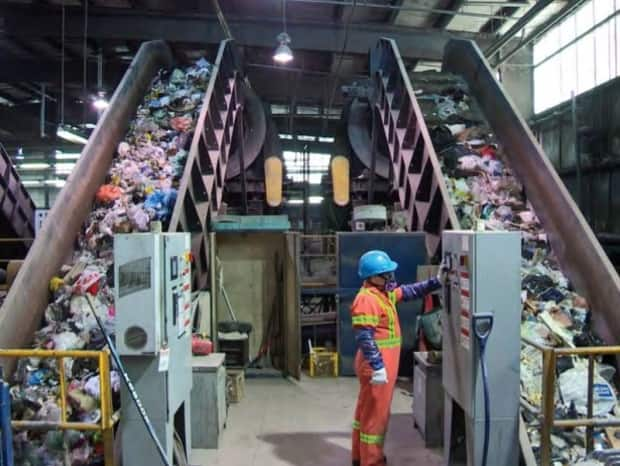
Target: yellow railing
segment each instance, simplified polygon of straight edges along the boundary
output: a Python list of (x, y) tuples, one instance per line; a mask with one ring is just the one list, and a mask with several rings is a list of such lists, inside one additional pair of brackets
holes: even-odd
[[(69, 351), (43, 350), (32, 349), (28, 350), (16, 349), (12, 350), (0, 350), (0, 358), (30, 358), (57, 359), (60, 382), (60, 398), (61, 418), (60, 422), (32, 421), (12, 421), (13, 430), (62, 430), (95, 431), (101, 432), (104, 446), (104, 456), (105, 466), (114, 466), (113, 453), (113, 434), (114, 418), (112, 409), (110, 374), (109, 352), (105, 350), (101, 351), (83, 351), (79, 350)], [(67, 387), (64, 362), (64, 358), (85, 359), (94, 359), (98, 361), (100, 386), (100, 402), (101, 418), (99, 423), (67, 422)]]
[[(586, 427), (586, 452), (590, 453), (593, 449), (593, 431), (595, 427), (611, 427), (620, 426), (620, 418), (608, 419), (594, 418), (593, 413), (594, 396), (593, 392), (596, 356), (611, 355), (616, 356), (620, 354), (620, 346), (585, 347), (577, 348), (555, 348), (538, 344), (526, 338), (522, 338), (522, 342), (542, 352), (542, 412), (539, 420), (541, 428), (541, 466), (551, 466), (551, 434), (554, 427), (566, 429), (578, 427)], [(555, 419), (556, 362), (558, 358), (563, 356), (579, 356), (588, 358), (587, 414), (585, 418), (571, 419)]]

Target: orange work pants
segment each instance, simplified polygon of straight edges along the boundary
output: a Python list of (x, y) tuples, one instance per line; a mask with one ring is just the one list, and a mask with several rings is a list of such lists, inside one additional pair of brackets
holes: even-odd
[(388, 384), (376, 385), (371, 384), (371, 378), (373, 370), (360, 351), (356, 354), (355, 365), (356, 373), (360, 383), (360, 388), (353, 427), (352, 442), (352, 461), (359, 462), (361, 466), (385, 466), (383, 446), (390, 416), (392, 398), (399, 367), (400, 347), (380, 349), (387, 372)]

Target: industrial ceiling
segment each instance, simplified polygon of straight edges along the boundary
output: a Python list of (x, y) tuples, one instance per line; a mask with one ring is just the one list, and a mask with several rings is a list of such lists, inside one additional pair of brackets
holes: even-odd
[[(285, 133), (330, 135), (335, 127), (342, 102), (340, 86), (367, 77), (369, 50), (381, 36), (396, 39), (408, 68), (413, 69), (433, 68), (440, 62), (444, 44), (452, 37), (472, 39), (485, 51), (503, 37), (517, 42), (562, 13), (570, 2), (545, 0), (535, 1), (461, 0), (220, 0), (223, 17), (244, 58), (249, 80), (263, 101), (271, 105), (280, 131)], [(34, 150), (60, 144), (55, 137), (55, 129), (60, 121), (74, 125), (97, 122), (89, 98), (98, 91), (112, 92), (142, 41), (162, 38), (170, 43), (179, 61), (191, 61), (203, 56), (213, 57), (218, 43), (227, 36), (211, 0), (17, 0), (0, 1), (0, 140), (10, 151), (20, 146)], [(284, 30), (291, 36), (294, 60), (285, 66), (276, 66), (272, 58), (277, 35)], [(515, 34), (513, 30), (519, 20), (524, 26)]]

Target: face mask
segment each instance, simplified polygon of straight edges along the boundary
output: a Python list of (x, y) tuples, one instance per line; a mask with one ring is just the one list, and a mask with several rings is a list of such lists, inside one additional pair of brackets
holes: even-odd
[(394, 291), (398, 286), (398, 284), (395, 279), (395, 275), (392, 271), (391, 273), (385, 274), (381, 276), (386, 280), (384, 287), (384, 291), (389, 292)]

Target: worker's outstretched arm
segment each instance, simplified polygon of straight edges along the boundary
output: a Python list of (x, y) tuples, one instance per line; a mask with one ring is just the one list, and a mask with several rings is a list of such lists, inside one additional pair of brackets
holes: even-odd
[(408, 301), (422, 298), (428, 294), (441, 288), (441, 283), (439, 279), (435, 277), (428, 280), (411, 284), (405, 284), (400, 286), (401, 293), (397, 292), (397, 296), (400, 296), (401, 301)]

